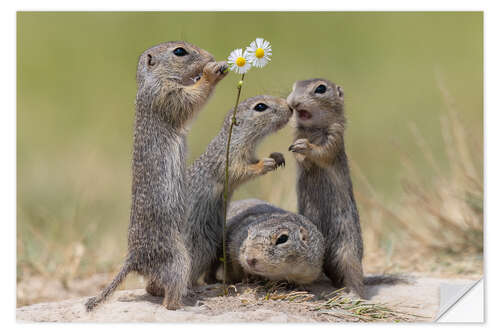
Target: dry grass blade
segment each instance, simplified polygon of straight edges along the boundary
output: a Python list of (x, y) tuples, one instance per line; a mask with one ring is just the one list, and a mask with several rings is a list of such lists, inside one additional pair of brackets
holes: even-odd
[[(441, 168), (437, 162), (442, 156), (438, 158), (415, 125), (409, 125), (415, 141), (432, 172), (433, 178), (429, 181), (426, 170), (416, 168), (404, 149), (399, 149), (401, 162), (406, 169), (407, 175), (401, 179), (403, 194), (396, 204), (388, 205), (380, 199), (379, 195), (357, 167), (353, 168), (366, 190), (357, 192), (356, 195), (368, 210), (370, 216), (376, 216), (375, 211), (383, 215), (389, 220), (400, 226), (400, 239), (405, 238), (404, 242), (400, 241), (401, 247), (427, 249), (429, 253), (440, 253), (482, 255), (483, 245), (483, 180), (475, 164), (482, 165), (482, 150), (471, 149), (468, 138), (474, 133), (468, 133), (465, 125), (461, 122), (455, 109), (456, 105), (446, 88), (441, 77), (437, 74), (437, 83), (442, 95), (447, 111), (441, 118), (441, 129), (448, 168)], [(376, 235), (386, 237), (379, 230)]]
[(379, 321), (403, 322), (415, 321), (416, 318), (426, 318), (416, 315), (397, 311), (383, 304), (379, 304), (369, 303), (363, 300), (350, 298), (339, 293), (329, 299), (324, 303), (314, 309), (314, 310), (324, 314), (329, 314), (341, 319), (350, 321), (354, 318), (360, 321), (368, 322)]
[[(365, 322), (382, 321), (390, 321), (394, 322), (403, 321), (415, 321), (416, 318), (426, 318), (417, 315), (401, 312), (383, 304), (370, 303), (364, 300), (351, 298), (344, 293), (344, 287), (325, 295), (317, 296), (308, 291), (290, 290), (290, 286), (286, 283), (280, 282), (268, 282), (264, 285), (259, 286), (254, 290), (263, 292), (262, 300), (267, 301), (280, 301), (298, 303), (312, 301), (310, 310), (338, 318), (344, 321), (361, 321)], [(322, 298), (325, 302), (319, 303)]]

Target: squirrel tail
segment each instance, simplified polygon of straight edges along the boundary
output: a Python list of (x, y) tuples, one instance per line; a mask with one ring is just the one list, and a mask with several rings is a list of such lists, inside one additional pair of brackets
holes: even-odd
[(110, 284), (97, 296), (89, 298), (85, 304), (86, 308), (88, 312), (92, 311), (96, 306), (102, 302), (111, 294), (115, 291), (115, 290), (121, 283), (131, 270), (131, 265), (129, 260), (127, 259), (124, 264), (120, 271)]
[(407, 277), (401, 275), (395, 274), (389, 274), (387, 275), (380, 275), (366, 276), (363, 278), (363, 282), (365, 286), (369, 286), (383, 284), (388, 284), (392, 285), (402, 283), (407, 284), (411, 283)]

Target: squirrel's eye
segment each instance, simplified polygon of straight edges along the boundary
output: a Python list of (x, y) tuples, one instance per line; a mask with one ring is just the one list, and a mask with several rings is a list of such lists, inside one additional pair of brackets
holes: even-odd
[(148, 58), (147, 61), (148, 66), (154, 66), (156, 64), (154, 60), (153, 61), (153, 56), (150, 54), (148, 54), (147, 57)]
[(315, 89), (315, 93), (322, 94), (326, 92), (326, 86), (322, 84), (320, 85)]
[(284, 234), (280, 236), (276, 241), (275, 245), (280, 245), (278, 244), (286, 243), (288, 239), (288, 235)]
[(176, 56), (184, 56), (188, 54), (188, 52), (184, 49), (185, 48), (180, 47), (176, 48), (173, 52)]
[(254, 110), (260, 112), (264, 111), (269, 108), (268, 107), (267, 105), (263, 103), (261, 103), (257, 104), (254, 108)]

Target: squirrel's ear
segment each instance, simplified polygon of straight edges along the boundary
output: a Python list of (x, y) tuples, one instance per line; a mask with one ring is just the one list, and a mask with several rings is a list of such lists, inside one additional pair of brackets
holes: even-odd
[(149, 67), (153, 67), (156, 63), (156, 61), (152, 55), (151, 54), (147, 54), (147, 64)]
[(310, 238), (309, 237), (308, 233), (306, 229), (302, 227), (300, 227), (299, 231), (301, 239), (301, 240), (305, 242), (306, 241)]
[(338, 96), (342, 99), (344, 98), (344, 91), (342, 87), (341, 86), (337, 86), (337, 92)]

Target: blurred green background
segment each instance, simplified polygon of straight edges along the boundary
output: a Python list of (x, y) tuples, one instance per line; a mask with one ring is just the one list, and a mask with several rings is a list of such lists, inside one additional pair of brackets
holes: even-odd
[[(396, 12), (292, 13), (189, 13), (96, 13), (41, 13), (19, 12), (17, 18), (17, 199), (18, 279), (26, 269), (47, 274), (60, 270), (61, 265), (75, 256), (75, 244), (86, 250), (74, 271), (64, 270), (65, 274), (108, 270), (118, 264), (125, 254), (130, 204), (131, 170), (136, 65), (139, 55), (150, 46), (169, 40), (186, 40), (209, 51), (219, 60), (224, 60), (234, 48), (243, 48), (258, 36), (272, 42), (273, 58), (267, 68), (250, 70), (242, 93), (243, 99), (260, 93), (287, 97), (295, 80), (323, 77), (342, 85), (345, 91), (348, 126), (346, 134), (347, 152), (351, 162), (362, 172), (354, 172), (354, 187), (358, 190), (361, 173), (388, 202), (400, 196), (401, 150), (412, 159), (415, 167), (432, 183), (433, 172), (419, 150), (409, 127), (414, 123), (443, 167), (447, 169), (440, 120), (446, 107), (435, 77), (440, 76), (456, 103), (456, 110), (475, 143), (482, 151), (483, 133), (483, 13), (400, 13)], [(283, 152), (288, 166), (245, 185), (237, 191), (235, 198), (258, 197), (294, 211), (295, 205), (293, 156), (286, 149), (292, 141), (292, 130), (290, 126), (263, 142), (258, 151), (261, 157), (275, 150)], [(189, 137), (190, 161), (198, 157), (219, 130), (223, 118), (234, 102), (237, 76), (231, 73), (219, 85), (213, 97), (192, 125)], [(482, 171), (482, 153), (476, 162)]]

